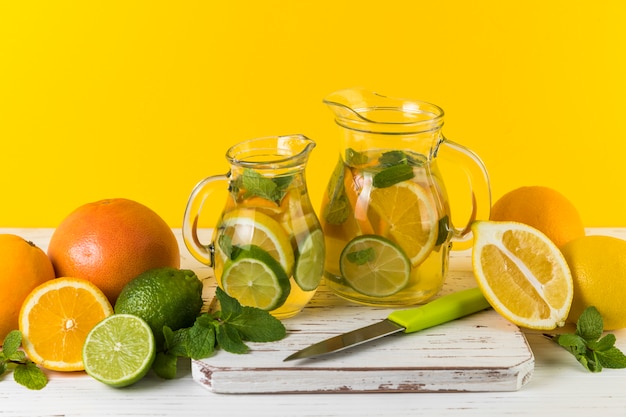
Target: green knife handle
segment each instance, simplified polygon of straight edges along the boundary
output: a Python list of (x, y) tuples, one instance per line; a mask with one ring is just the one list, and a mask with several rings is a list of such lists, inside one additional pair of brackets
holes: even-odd
[(404, 333), (410, 333), (431, 327), (489, 308), (490, 306), (479, 288), (472, 288), (472, 289), (456, 292), (439, 298), (422, 306), (413, 309), (399, 310), (392, 312), (387, 318), (405, 328)]

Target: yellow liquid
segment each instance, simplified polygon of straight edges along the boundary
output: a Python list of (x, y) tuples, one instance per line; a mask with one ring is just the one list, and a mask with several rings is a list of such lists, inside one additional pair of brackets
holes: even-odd
[[(357, 236), (365, 234), (374, 234), (393, 241), (394, 237), (389, 234), (389, 228), (377, 226), (380, 222), (374, 210), (369, 210), (363, 202), (366, 191), (358, 187), (366, 176), (372, 177), (372, 172), (378, 169), (378, 158), (385, 151), (367, 152), (367, 162), (361, 165), (350, 166), (344, 162), (342, 167), (336, 170), (322, 202), (320, 218), (326, 241), (326, 258), (324, 272), (327, 286), (336, 294), (348, 300), (368, 305), (399, 306), (416, 304), (427, 300), (435, 295), (442, 287), (448, 267), (450, 244), (449, 206), (446, 193), (440, 178), (436, 165), (413, 166), (413, 178), (405, 181), (413, 181), (431, 193), (436, 210), (438, 234), (437, 242), (422, 262), (416, 265), (412, 265), (408, 282), (402, 289), (392, 295), (377, 297), (360, 293), (352, 288), (341, 273), (340, 264), (341, 253), (348, 243)], [(337, 203), (337, 190), (342, 188), (349, 197), (343, 200), (344, 205), (348, 201), (348, 209), (344, 213), (346, 220), (339, 222), (342, 216), (337, 214), (340, 210), (331, 204), (341, 206), (341, 202)], [(339, 169), (343, 169), (343, 175), (338, 175)]]
[[(293, 183), (286, 191), (282, 200), (277, 202), (256, 196), (245, 198), (245, 190), (241, 190), (235, 195), (231, 194), (222, 215), (222, 219), (230, 212), (245, 208), (262, 213), (272, 218), (281, 227), (277, 233), (283, 233), (288, 239), (296, 261), (299, 257), (302, 246), (307, 236), (320, 227), (319, 222), (314, 212), (304, 188), (294, 179)], [(279, 319), (289, 318), (299, 313), (315, 294), (316, 290), (305, 291), (300, 288), (293, 277), (294, 266), (291, 271), (285, 271), (290, 278), (290, 292), (285, 302), (281, 306), (269, 312), (275, 317)], [(218, 285), (222, 287), (221, 278), (227, 258), (218, 246), (219, 239), (224, 230), (219, 221), (214, 233), (213, 240), (215, 247), (214, 271)], [(254, 236), (250, 235), (248, 241), (241, 241), (236, 244), (243, 246), (254, 242)]]

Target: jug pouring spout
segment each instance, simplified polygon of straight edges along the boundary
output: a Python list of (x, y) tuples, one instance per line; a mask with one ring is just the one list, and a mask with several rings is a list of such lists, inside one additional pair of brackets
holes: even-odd
[(343, 127), (354, 130), (373, 133), (392, 134), (408, 134), (432, 131), (438, 129), (443, 125), (444, 111), (440, 107), (430, 103), (407, 99), (390, 97), (361, 88), (350, 88), (331, 93), (323, 101), (334, 113), (336, 123)]

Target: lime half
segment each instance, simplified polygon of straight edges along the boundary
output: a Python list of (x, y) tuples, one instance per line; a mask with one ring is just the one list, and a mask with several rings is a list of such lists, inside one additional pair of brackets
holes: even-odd
[(149, 325), (142, 319), (136, 316), (128, 314), (114, 314), (99, 322), (88, 334), (84, 344), (82, 354), (85, 371), (95, 379), (108, 385), (116, 387), (122, 387), (130, 385), (138, 381), (146, 375), (155, 359), (156, 351), (153, 334)]
[(265, 310), (273, 310), (281, 306), (288, 296), (291, 288), (289, 278), (280, 264), (268, 253), (255, 245), (249, 245), (241, 249), (234, 260), (228, 260), (225, 264), (221, 279), (222, 287), (227, 294), (236, 299), (243, 305), (255, 307)]
[(307, 235), (300, 247), (297, 258), (294, 271), (294, 278), (299, 287), (305, 291), (310, 291), (314, 290), (319, 286), (323, 273), (325, 253), (325, 245), (324, 236), (321, 230), (317, 229)]
[(383, 297), (391, 295), (403, 289), (408, 283), (410, 275), (411, 265), (409, 258), (398, 246), (389, 240), (376, 235), (364, 235), (355, 238), (348, 243), (343, 250), (340, 257), (340, 268), (343, 276), (350, 286), (360, 293), (373, 297)]

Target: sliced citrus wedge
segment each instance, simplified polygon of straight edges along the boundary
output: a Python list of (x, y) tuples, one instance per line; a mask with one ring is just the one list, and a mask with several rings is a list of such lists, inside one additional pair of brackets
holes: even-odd
[(83, 345), (88, 333), (96, 324), (113, 313), (113, 309), (105, 295), (91, 282), (83, 279), (73, 278), (58, 278), (46, 282), (35, 288), (27, 297), (22, 306), (19, 317), (19, 326), (24, 336), (23, 345), (25, 352), (32, 361), (48, 369), (62, 371), (75, 371), (84, 369), (82, 357)]
[(478, 221), (473, 223), (472, 228), (474, 236), (472, 259), (473, 268), (476, 279), (485, 296), (495, 310), (510, 321), (525, 328), (549, 330), (559, 326), (563, 326), (568, 315), (573, 295), (573, 282), (571, 272), (561, 252), (549, 238), (539, 231), (524, 224), (513, 222)]
[(437, 209), (428, 192), (421, 186), (411, 181), (404, 181), (385, 188), (374, 188), (371, 192), (370, 208), (374, 210), (376, 216), (381, 220), (375, 223), (382, 223), (387, 230), (377, 230), (378, 234), (386, 236), (399, 245), (409, 258), (413, 266), (419, 265), (429, 254), (436, 243), (438, 231), (438, 220)]
[[(225, 214), (219, 227), (223, 229), (222, 234), (229, 237), (232, 245), (240, 246), (253, 245), (262, 249), (268, 253), (278, 261), (286, 273), (290, 276), (294, 263), (294, 254), (291, 246), (290, 239), (286, 231), (281, 227), (280, 223), (261, 211), (245, 208), (237, 208)], [(219, 245), (217, 245), (217, 249), (223, 258), (228, 258), (223, 253)]]
[(343, 250), (340, 259), (340, 267), (342, 275), (352, 288), (362, 294), (374, 297), (384, 297), (394, 294), (408, 285), (411, 267), (409, 259), (399, 247), (389, 240), (376, 235), (363, 235), (355, 238), (348, 243)]

